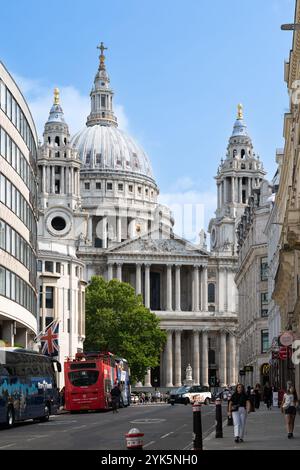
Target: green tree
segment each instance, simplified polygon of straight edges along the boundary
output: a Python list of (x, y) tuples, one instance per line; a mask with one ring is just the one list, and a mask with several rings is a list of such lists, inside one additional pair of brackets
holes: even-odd
[(160, 320), (147, 308), (143, 304), (141, 296), (137, 296), (132, 286), (114, 279), (108, 282), (99, 276), (93, 276), (86, 292), (86, 330), (85, 351), (110, 351), (117, 355), (126, 358), (130, 366), (132, 381), (142, 381), (149, 367), (156, 367), (159, 363), (159, 356), (166, 341), (166, 333), (159, 328)]

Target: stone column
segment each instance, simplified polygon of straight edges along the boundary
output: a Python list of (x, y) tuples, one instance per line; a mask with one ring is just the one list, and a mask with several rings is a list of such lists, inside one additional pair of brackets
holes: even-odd
[(102, 240), (103, 246), (102, 244), (103, 249), (106, 249), (107, 247), (107, 217), (103, 217), (102, 222)]
[(6, 321), (6, 319), (3, 323), (2, 330), (2, 335), (3, 341), (5, 341), (8, 345), (10, 347), (14, 347), (14, 322), (12, 321)]
[(220, 386), (223, 387), (227, 386), (227, 370), (226, 365), (227, 367), (226, 354), (226, 333), (225, 331), (221, 331), (220, 340), (220, 367), (219, 371), (220, 379)]
[(173, 331), (168, 329), (167, 334), (166, 355), (166, 387), (173, 387)]
[(248, 181), (248, 199), (250, 197), (251, 193), (251, 179), (249, 176)]
[(122, 263), (118, 263), (117, 266), (117, 279), (122, 282), (122, 265), (123, 267)]
[(51, 166), (51, 193), (54, 194), (55, 194), (55, 167), (53, 166)]
[(42, 167), (42, 189), (43, 193), (46, 193), (46, 168), (44, 164)]
[(242, 178), (239, 178), (240, 183), (239, 190), (239, 202), (242, 203)]
[(203, 266), (202, 269), (201, 279), (202, 295), (202, 311), (207, 312), (208, 310), (208, 271), (207, 266)]
[(209, 386), (208, 380), (209, 378), (208, 369), (209, 365), (208, 360), (208, 332), (205, 330), (203, 330), (202, 335), (202, 385), (207, 386)]
[(122, 237), (122, 218), (119, 216), (117, 216), (117, 242), (120, 243), (121, 243)]
[(42, 316), (41, 331), (43, 331), (44, 332), (46, 328), (46, 287), (43, 283), (42, 288)]
[(230, 363), (230, 370), (229, 385), (236, 385), (238, 379), (237, 374), (237, 355), (236, 342), (236, 338), (234, 334), (230, 334), (229, 337), (229, 343)]
[(175, 299), (175, 310), (177, 311), (181, 311), (181, 267), (180, 265), (176, 265), (176, 277), (175, 284), (176, 282)]
[(65, 167), (62, 167), (61, 170), (61, 194), (64, 195), (65, 193)]
[(227, 312), (228, 310), (228, 271), (225, 267), (224, 272), (224, 311)]
[(223, 204), (226, 204), (227, 200), (226, 187), (226, 178), (224, 178), (223, 183)]
[(145, 267), (145, 306), (148, 308), (150, 308), (150, 268), (151, 268), (150, 264), (146, 264)]
[(224, 269), (223, 267), (219, 267), (218, 272), (218, 299), (219, 303), (218, 308), (219, 312), (224, 312), (224, 303), (225, 305), (224, 298), (224, 287), (225, 289), (224, 280)]
[(151, 368), (148, 368), (147, 371), (147, 373), (145, 377), (145, 387), (152, 387), (151, 380)]
[(195, 265), (194, 264), (193, 277), (193, 310), (194, 312), (198, 312), (199, 310), (199, 266)]
[(110, 281), (113, 279), (113, 266), (115, 266), (111, 263), (109, 263), (107, 267), (108, 269), (107, 274), (108, 272), (107, 276), (107, 280)]
[(200, 359), (199, 338), (199, 330), (194, 330), (193, 333), (193, 361), (194, 381), (195, 385), (199, 385), (200, 383)]
[(235, 177), (232, 177), (232, 203), (236, 202), (235, 201)]
[(172, 311), (172, 265), (167, 265), (167, 309), (168, 311)]
[(181, 332), (182, 331), (179, 330), (175, 331), (175, 386), (179, 388), (182, 384), (181, 369)]
[(136, 294), (139, 295), (142, 293), (142, 284), (141, 271), (141, 267), (142, 267), (140, 263), (137, 263), (136, 266)]

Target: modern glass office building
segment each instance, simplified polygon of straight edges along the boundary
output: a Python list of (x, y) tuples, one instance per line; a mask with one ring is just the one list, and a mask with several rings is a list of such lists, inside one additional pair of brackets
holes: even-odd
[(33, 119), (27, 104), (18, 86), (4, 65), (0, 61), (0, 340), (8, 346), (17, 346), (30, 347), (33, 339), (37, 332), (37, 288), (36, 261), (37, 239), (37, 187), (36, 170), (37, 148), (37, 135)]

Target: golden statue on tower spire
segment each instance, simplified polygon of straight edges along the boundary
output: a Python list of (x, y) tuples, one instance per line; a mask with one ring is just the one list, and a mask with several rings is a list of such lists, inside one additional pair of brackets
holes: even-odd
[(104, 51), (107, 50), (108, 50), (108, 48), (104, 46), (103, 42), (100, 42), (102, 43), (98, 46), (97, 47), (101, 52), (99, 59), (100, 59), (100, 70), (105, 70), (105, 58)]
[(54, 103), (55, 105), (59, 105), (60, 103), (60, 92), (58, 88), (55, 88), (54, 91)]
[(238, 114), (237, 118), (240, 120), (243, 120), (243, 106), (242, 104), (238, 104)]

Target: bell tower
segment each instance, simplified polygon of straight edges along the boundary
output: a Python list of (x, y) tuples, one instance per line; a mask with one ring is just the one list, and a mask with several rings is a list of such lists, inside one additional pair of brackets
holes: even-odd
[(70, 143), (70, 135), (68, 126), (65, 120), (63, 110), (60, 104), (60, 94), (57, 88), (54, 91), (54, 101), (47, 121), (45, 125), (42, 144), (39, 148), (38, 159), (39, 189), (39, 212), (40, 216), (39, 225), (39, 236), (48, 240), (54, 238), (57, 240), (67, 240), (71, 243), (80, 236), (84, 237), (86, 228), (83, 219), (86, 219), (81, 210), (80, 183), (80, 172), (81, 164), (77, 150)]
[(221, 160), (216, 178), (218, 193), (218, 204), (215, 218), (211, 220), (209, 227), (209, 232), (211, 236), (211, 251), (226, 254), (236, 254), (237, 249), (236, 228), (247, 204), (253, 189), (259, 187), (266, 173), (260, 160), (258, 155), (255, 154), (251, 138), (248, 133), (248, 129), (244, 120), (243, 107), (240, 103), (238, 106), (237, 118), (234, 125), (233, 132), (228, 143), (226, 158)]

